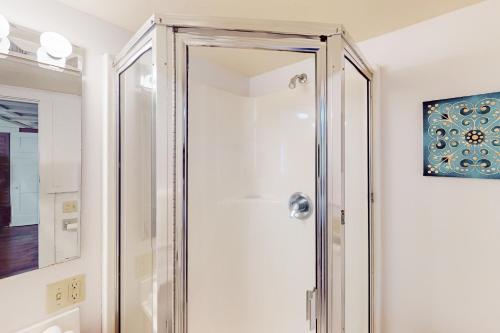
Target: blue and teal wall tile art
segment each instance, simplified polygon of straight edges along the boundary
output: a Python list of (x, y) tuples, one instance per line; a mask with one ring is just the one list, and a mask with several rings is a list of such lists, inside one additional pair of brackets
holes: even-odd
[(424, 176), (458, 177), (473, 178), (485, 178), (500, 179), (500, 92), (486, 94), (423, 102), (423, 116), (424, 124), (423, 128), (424, 154), (423, 172)]

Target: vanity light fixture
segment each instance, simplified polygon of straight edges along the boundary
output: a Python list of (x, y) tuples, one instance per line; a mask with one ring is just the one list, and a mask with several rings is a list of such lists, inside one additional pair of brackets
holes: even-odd
[(10, 32), (10, 24), (6, 18), (1, 14), (0, 15), (0, 39), (2, 39), (7, 38)]
[(44, 51), (51, 57), (58, 59), (62, 59), (66, 58), (72, 54), (72, 44), (65, 37), (60, 34), (53, 32), (43, 32), (40, 37), (40, 43), (42, 47), (43, 51)]

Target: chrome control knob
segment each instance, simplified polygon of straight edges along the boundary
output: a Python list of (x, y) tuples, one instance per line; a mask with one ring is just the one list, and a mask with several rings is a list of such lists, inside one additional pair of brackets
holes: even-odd
[(292, 220), (293, 218), (297, 219), (304, 220), (311, 216), (312, 212), (312, 202), (310, 198), (305, 194), (300, 192), (296, 192), (290, 197), (289, 202), (289, 216)]

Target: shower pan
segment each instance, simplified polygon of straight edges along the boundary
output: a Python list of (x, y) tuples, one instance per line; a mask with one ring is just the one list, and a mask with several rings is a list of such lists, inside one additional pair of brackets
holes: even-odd
[(370, 157), (371, 71), (341, 25), (248, 20), (154, 16), (140, 30), (115, 60), (116, 86), (115, 160), (116, 234), (116, 280), (109, 287), (117, 293), (113, 314), (115, 332), (221, 333), (358, 333), (371, 332), (371, 204)]

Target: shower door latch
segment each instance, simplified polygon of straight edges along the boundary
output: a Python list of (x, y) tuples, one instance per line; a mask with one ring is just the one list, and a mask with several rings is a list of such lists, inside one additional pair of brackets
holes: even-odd
[(306, 320), (309, 321), (309, 330), (312, 331), (316, 329), (316, 318), (317, 320), (316, 311), (316, 289), (312, 289), (314, 290), (307, 290), (306, 293)]

